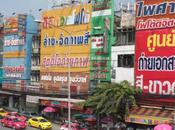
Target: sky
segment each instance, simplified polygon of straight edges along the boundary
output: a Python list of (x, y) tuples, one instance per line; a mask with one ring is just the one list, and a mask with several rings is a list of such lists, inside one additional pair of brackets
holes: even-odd
[[(0, 0), (0, 13), (4, 15), (4, 17), (8, 17), (13, 15), (11, 14), (15, 12), (16, 14), (23, 13), (33, 14), (36, 19), (39, 19), (41, 15), (41, 11), (37, 11), (40, 9), (45, 10), (51, 7), (51, 6), (54, 2), (58, 2), (58, 3), (62, 1), (67, 1), (65, 0)], [(122, 1), (122, 3), (132, 2), (136, 1), (134, 0), (113, 0), (116, 1), (116, 4), (115, 4), (117, 8), (119, 7), (119, 3)], [(85, 2), (88, 0), (79, 0)]]

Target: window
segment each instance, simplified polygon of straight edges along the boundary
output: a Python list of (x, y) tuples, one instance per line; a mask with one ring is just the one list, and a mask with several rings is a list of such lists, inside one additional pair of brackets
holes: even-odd
[(124, 55), (118, 55), (118, 67), (121, 67), (130, 68), (134, 67), (134, 54), (126, 54)]
[(37, 122), (39, 121), (35, 118), (31, 119), (36, 122)]
[(131, 45), (135, 43), (135, 30), (133, 29), (121, 29), (115, 32), (115, 36), (117, 37), (117, 43), (115, 44), (120, 45)]

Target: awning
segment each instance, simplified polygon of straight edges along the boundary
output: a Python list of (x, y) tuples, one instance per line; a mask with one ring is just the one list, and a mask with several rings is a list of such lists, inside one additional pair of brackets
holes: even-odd
[(140, 107), (136, 107), (134, 108), (130, 111), (130, 113), (128, 117), (127, 116), (126, 122), (131, 123), (143, 124), (148, 125), (154, 125), (166, 123), (171, 123), (173, 120), (173, 110), (169, 110), (154, 108)]
[(0, 94), (13, 95), (20, 96), (22, 94), (18, 94), (6, 91), (1, 91), (0, 89)]

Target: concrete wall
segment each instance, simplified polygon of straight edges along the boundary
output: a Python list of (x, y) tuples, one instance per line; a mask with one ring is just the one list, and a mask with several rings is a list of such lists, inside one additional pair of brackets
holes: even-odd
[(118, 67), (118, 55), (125, 54), (134, 54), (135, 52), (135, 46), (133, 45), (130, 45), (126, 46), (113, 46), (112, 49), (112, 68), (116, 71), (115, 75), (115, 79), (111, 79), (112, 82), (120, 82), (124, 80), (126, 80), (133, 84), (134, 84), (134, 68), (135, 67), (131, 68)]

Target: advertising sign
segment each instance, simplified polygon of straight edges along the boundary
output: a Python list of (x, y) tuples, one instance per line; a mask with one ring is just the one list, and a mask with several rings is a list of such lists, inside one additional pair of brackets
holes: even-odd
[(4, 31), (5, 35), (8, 34), (12, 33), (16, 33), (18, 30), (18, 21), (17, 17), (10, 17), (5, 19), (4, 27)]
[(95, 80), (99, 82), (100, 81), (105, 81), (110, 82), (111, 78), (111, 48), (113, 36), (113, 3), (112, 5), (113, 0), (99, 0), (93, 2), (92, 22), (92, 27), (91, 52), (91, 69), (90, 78), (93, 82)]
[[(175, 2), (168, 0), (151, 0), (153, 1), (147, 0), (142, 1), (138, 0), (136, 4), (137, 5), (136, 10), (137, 8), (136, 17), (136, 42), (135, 65), (135, 85), (143, 90), (143, 93), (162, 96), (162, 97), (169, 96), (175, 96), (175, 80), (174, 76), (175, 72), (175, 58), (174, 54), (175, 50), (175, 29), (174, 31), (175, 23), (175, 18), (174, 20), (175, 12), (175, 7), (174, 9)], [(170, 101), (170, 97), (169, 100), (164, 101), (166, 102)], [(171, 101), (175, 102), (172, 99)]]
[[(91, 25), (90, 21), (91, 17), (91, 3), (86, 5), (80, 5), (45, 11), (42, 16), (43, 20), (43, 24), (41, 34), (41, 81), (44, 89), (48, 87), (52, 89), (56, 87), (58, 91), (62, 89), (62, 86), (66, 86), (64, 85), (67, 84), (68, 67), (70, 64), (71, 81), (71, 85), (79, 87), (80, 91), (87, 92), (89, 84), (88, 81), (90, 65), (89, 61), (90, 61), (89, 57), (90, 49), (90, 33)], [(87, 82), (81, 86), (80, 81), (84, 81), (83, 77), (86, 77)]]

